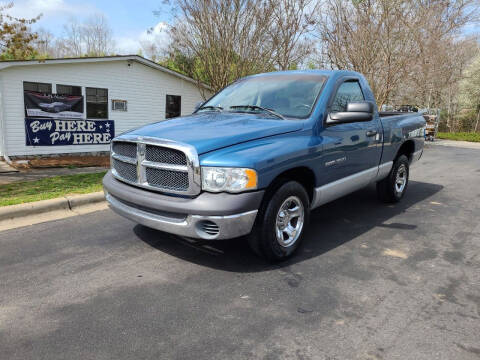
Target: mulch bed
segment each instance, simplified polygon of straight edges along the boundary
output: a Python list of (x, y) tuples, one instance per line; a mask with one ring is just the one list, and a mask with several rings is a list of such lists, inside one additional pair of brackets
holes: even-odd
[(57, 157), (41, 157), (33, 159), (28, 159), (28, 163), (20, 160), (22, 159), (16, 159), (13, 162), (14, 167), (19, 168), (38, 168), (61, 167), (68, 167), (70, 166), (81, 167), (98, 166), (109, 167), (110, 161), (109, 156), (61, 156)]

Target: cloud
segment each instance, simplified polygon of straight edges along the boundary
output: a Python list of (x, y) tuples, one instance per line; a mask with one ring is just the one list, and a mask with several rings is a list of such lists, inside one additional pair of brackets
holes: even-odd
[(137, 54), (141, 48), (141, 45), (138, 39), (139, 38), (123, 37), (115, 37), (115, 42), (117, 53), (123, 55), (130, 55)]
[(42, 19), (65, 17), (72, 17), (90, 14), (99, 11), (93, 6), (85, 3), (79, 4), (74, 4), (70, 3), (68, 5), (65, 0), (16, 0), (14, 6), (7, 12), (10, 14), (17, 17), (28, 18), (33, 18), (43, 13)]
[(168, 32), (168, 24), (164, 22), (159, 22), (149, 31), (144, 31), (140, 36), (140, 41), (149, 41), (156, 42), (160, 44), (167, 44), (170, 40), (170, 38)]
[(168, 24), (164, 22), (159, 22), (150, 30), (145, 30), (130, 37), (128, 36), (119, 37), (115, 38), (117, 50), (119, 54), (136, 54), (141, 49), (144, 55), (145, 56), (150, 56), (146, 50), (149, 46), (154, 45), (159, 53), (165, 52), (170, 42), (170, 37), (168, 33)]

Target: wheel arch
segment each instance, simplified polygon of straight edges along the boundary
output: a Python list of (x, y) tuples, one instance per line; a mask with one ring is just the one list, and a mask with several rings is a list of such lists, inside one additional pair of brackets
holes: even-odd
[(314, 195), (314, 191), (316, 180), (314, 171), (310, 168), (306, 166), (301, 166), (293, 168), (284, 171), (277, 175), (270, 183), (267, 188), (267, 194), (275, 191), (280, 185), (289, 180), (296, 181), (302, 185), (305, 189), (308, 195), (310, 202), (313, 200)]
[(409, 139), (409, 140), (404, 141), (400, 147), (399, 148), (394, 159), (395, 160), (402, 155), (406, 155), (409, 160), (409, 163), (411, 163), (413, 158), (413, 154), (415, 151), (415, 143), (413, 140)]

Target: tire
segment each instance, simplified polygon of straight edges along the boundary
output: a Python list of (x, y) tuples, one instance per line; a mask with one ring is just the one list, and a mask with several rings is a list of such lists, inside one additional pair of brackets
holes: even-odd
[(310, 204), (309, 197), (304, 187), (299, 182), (287, 180), (276, 185), (272, 191), (266, 194), (266, 198), (258, 214), (253, 232), (249, 235), (248, 240), (250, 246), (256, 254), (265, 258), (271, 262), (277, 262), (285, 260), (291, 256), (299, 246), (301, 242), (310, 217)]
[(391, 170), (388, 176), (384, 179), (378, 182), (377, 183), (377, 194), (380, 200), (387, 203), (395, 203), (400, 201), (403, 197), (407, 189), (409, 180), (409, 161), (406, 155), (401, 155), (395, 160)]

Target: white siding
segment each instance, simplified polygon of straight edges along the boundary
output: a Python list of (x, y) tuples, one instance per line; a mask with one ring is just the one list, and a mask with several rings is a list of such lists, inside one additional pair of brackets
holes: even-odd
[(4, 147), (3, 144), (4, 136), (6, 139), (4, 132), (4, 123), (3, 118), (4, 114), (3, 95), (3, 79), (2, 72), (0, 72), (0, 156), (3, 156), (3, 151)]
[[(21, 155), (108, 151), (109, 145), (40, 146), (42, 147), (25, 146), (23, 81), (51, 83), (53, 93), (57, 84), (81, 86), (85, 96), (85, 87), (107, 88), (109, 101), (108, 105), (109, 119), (115, 121), (115, 134), (119, 134), (127, 130), (165, 119), (165, 109), (166, 95), (181, 95), (181, 115), (191, 114), (196, 103), (202, 100), (201, 95), (195, 84), (177, 77), (135, 62), (131, 62), (129, 67), (127, 60), (113, 60), (106, 62), (97, 62), (70, 64), (47, 64), (11, 67), (1, 71), (0, 84), (0, 91), (2, 92), (4, 129), (6, 133), (7, 153), (12, 156)], [(111, 99), (120, 99), (128, 101), (128, 112), (111, 111)]]

